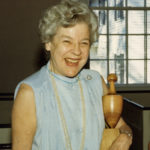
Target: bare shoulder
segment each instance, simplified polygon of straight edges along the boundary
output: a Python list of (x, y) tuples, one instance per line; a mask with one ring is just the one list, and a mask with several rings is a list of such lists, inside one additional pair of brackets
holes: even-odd
[[(26, 119), (28, 118), (35, 117), (36, 112), (35, 103), (34, 93), (32, 89), (29, 85), (23, 84), (21, 84), (21, 85), (16, 96), (13, 106), (12, 113), (12, 117), (15, 116), (22, 116), (22, 119), (26, 118)], [(15, 119), (14, 117), (13, 119)]]
[(15, 101), (16, 100), (17, 100), (21, 98), (23, 98), (24, 99), (29, 97), (30, 96), (31, 98), (31, 95), (33, 99), (34, 93), (32, 89), (33, 88), (28, 85), (23, 83), (24, 84), (21, 84), (17, 94), (16, 97)]
[(13, 150), (17, 150), (22, 149), (23, 145), (26, 147), (26, 150), (30, 150), (32, 143), (33, 138), (36, 130), (36, 113), (35, 102), (34, 93), (32, 89), (29, 85), (23, 84), (22, 84), (19, 89), (14, 102), (12, 112), (12, 138)]
[(103, 95), (105, 95), (109, 93), (109, 90), (105, 82), (103, 77), (101, 76), (102, 83), (103, 91)]
[[(20, 111), (18, 112), (23, 111), (28, 111), (26, 110), (31, 111), (29, 110), (34, 111), (36, 110), (34, 110), (35, 108), (35, 102), (34, 93), (32, 89), (29, 85), (25, 84), (21, 84), (15, 99), (13, 107), (13, 111)], [(25, 109), (28, 108), (27, 110)]]

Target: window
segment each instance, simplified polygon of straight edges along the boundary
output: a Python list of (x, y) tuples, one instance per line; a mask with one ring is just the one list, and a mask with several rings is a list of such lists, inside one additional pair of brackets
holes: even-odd
[(92, 45), (90, 56), (90, 68), (99, 71), (106, 81), (108, 73), (116, 73), (118, 77), (118, 81), (117, 82), (118, 86), (131, 86), (140, 85), (141, 87), (150, 85), (150, 0), (89, 0), (89, 4), (99, 18), (99, 40)]

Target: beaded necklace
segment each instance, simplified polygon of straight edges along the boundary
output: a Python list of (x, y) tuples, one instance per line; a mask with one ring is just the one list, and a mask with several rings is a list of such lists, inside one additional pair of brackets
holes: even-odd
[[(54, 76), (50, 73), (50, 77), (52, 81), (52, 85), (54, 90), (54, 92), (56, 99), (57, 105), (59, 112), (59, 114), (60, 116), (63, 129), (65, 138), (65, 145), (67, 150), (72, 150), (72, 148), (71, 141), (69, 136), (68, 129), (65, 118), (61, 103), (57, 88)], [(86, 127), (86, 113), (85, 102), (84, 98), (82, 85), (80, 80), (78, 77), (78, 82), (80, 90), (81, 101), (82, 105), (82, 128), (83, 130), (81, 138), (80, 149), (78, 150), (83, 150), (84, 148), (85, 139)]]

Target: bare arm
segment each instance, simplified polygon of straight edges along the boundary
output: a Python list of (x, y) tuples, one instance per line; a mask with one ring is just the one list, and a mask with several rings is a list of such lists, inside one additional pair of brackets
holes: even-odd
[(25, 84), (22, 84), (17, 94), (16, 98), (14, 102), (12, 113), (12, 150), (31, 150), (32, 144), (33, 139), (35, 134), (36, 128), (36, 113), (35, 104), (34, 95), (33, 91), (31, 87)]
[(132, 130), (131, 129), (126, 123), (123, 119), (124, 118), (120, 118), (120, 119), (117, 124), (116, 127), (117, 128), (119, 129), (121, 134), (127, 134), (128, 136), (132, 136)]
[(117, 128), (119, 129), (121, 134), (120, 134), (116, 140), (115, 140), (111, 146), (112, 147), (108, 150), (129, 150), (130, 147), (132, 143), (132, 131), (130, 127), (126, 124), (122, 118), (121, 117), (118, 123), (117, 122), (116, 128)]

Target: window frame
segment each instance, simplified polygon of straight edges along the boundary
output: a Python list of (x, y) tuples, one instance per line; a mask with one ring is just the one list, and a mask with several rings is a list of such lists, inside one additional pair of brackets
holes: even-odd
[[(107, 61), (107, 76), (109, 73), (109, 61), (113, 59), (109, 59), (109, 36), (116, 35), (124, 35), (126, 39), (126, 45), (127, 43), (126, 50), (126, 60), (125, 58), (126, 64), (126, 84), (116, 84), (116, 87), (117, 91), (150, 91), (150, 84), (148, 83), (147, 82), (147, 76), (148, 76), (147, 72), (148, 68), (147, 63), (148, 59), (150, 62), (150, 59), (147, 58), (147, 36), (150, 36), (150, 34), (147, 33), (147, 11), (149, 11), (150, 9), (150, 7), (146, 7), (146, 0), (144, 0), (144, 7), (131, 7), (127, 6), (128, 4), (127, 5), (128, 0), (125, 0), (126, 4), (126, 6), (118, 7), (120, 6), (108, 6), (108, 0), (107, 2), (107, 6), (93, 7), (90, 8), (93, 10), (103, 10), (107, 12), (107, 20), (106, 18), (107, 24), (106, 34), (102, 34), (100, 35), (105, 35), (107, 38), (107, 59), (94, 59), (89, 58), (89, 65), (91, 61), (96, 61), (103, 60)], [(114, 10), (118, 11), (122, 10), (125, 11), (126, 17), (125, 16), (125, 20), (126, 26), (125, 24), (126, 32), (125, 34), (110, 34), (109, 31), (109, 11), (112, 11), (110, 10)], [(144, 83), (138, 84), (132, 84), (128, 82), (128, 67), (129, 69), (128, 61), (130, 60), (143, 60), (144, 62)], [(143, 35), (144, 37), (144, 59), (129, 59), (128, 57), (128, 53), (129, 49), (128, 44), (129, 43), (128, 41), (129, 35), (139, 36)], [(128, 31), (128, 12), (131, 11), (142, 11), (140, 10), (144, 11), (144, 33), (142, 34), (129, 34)], [(115, 60), (114, 58), (113, 60)]]

